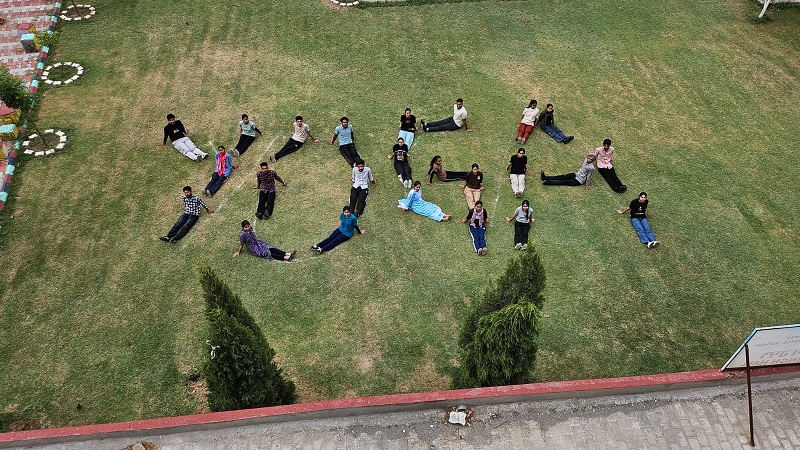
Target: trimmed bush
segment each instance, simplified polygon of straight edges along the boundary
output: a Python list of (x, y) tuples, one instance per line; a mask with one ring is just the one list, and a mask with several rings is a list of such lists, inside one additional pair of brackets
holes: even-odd
[(459, 341), (461, 349), (461, 366), (456, 369), (452, 383), (453, 388), (481, 387), (525, 383), (532, 381), (531, 374), (535, 364), (538, 336), (538, 319), (544, 300), (542, 293), (545, 281), (545, 275), (541, 261), (532, 244), (521, 256), (510, 261), (505, 272), (494, 285), (488, 288), (482, 300), (472, 307), (463, 325)]
[(252, 317), (243, 307), (239, 298), (216, 275), (209, 267), (200, 268), (202, 285), (205, 293), (206, 305), (206, 315), (210, 326), (209, 341), (215, 347), (210, 358), (204, 364), (203, 371), (208, 387), (208, 401), (211, 411), (220, 411), (289, 404), (295, 402), (296, 396), (294, 382), (283, 378), (281, 371), (274, 362), (275, 352), (268, 343)]

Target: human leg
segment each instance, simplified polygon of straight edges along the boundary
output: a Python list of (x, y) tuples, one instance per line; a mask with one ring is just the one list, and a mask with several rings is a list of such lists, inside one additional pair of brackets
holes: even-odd
[(409, 149), (412, 147), (413, 142), (415, 135), (415, 133), (410, 131), (400, 130), (399, 133), (398, 138), (402, 138)]
[(369, 193), (369, 189), (360, 189), (357, 196), (357, 200), (352, 211), (352, 212), (356, 217), (360, 217), (364, 212), (366, 206), (367, 200)]
[(332, 232), (330, 236), (318, 244), (317, 243), (317, 247), (324, 251), (329, 251), (350, 238), (345, 235), (337, 228)]
[(205, 157), (207, 155), (198, 149), (196, 145), (187, 137), (183, 137), (172, 142), (173, 147), (180, 152), (180, 153), (193, 160), (198, 160)]
[(254, 141), (256, 136), (250, 136), (243, 134), (241, 134), (238, 142), (235, 147), (235, 150), (238, 150), (240, 156), (245, 153), (245, 152)]
[(518, 180), (519, 186), (518, 185), (520, 197), (524, 193), (525, 189), (525, 181), (526, 175), (521, 173), (518, 177), (519, 182)]
[(268, 198), (267, 197), (267, 193), (262, 191), (259, 191), (259, 195), (256, 214), (256, 217), (261, 218), (262, 218), (265, 211), (266, 206)]
[(480, 199), (480, 189), (472, 189), (468, 187), (464, 187), (464, 193), (465, 199), (469, 209), (473, 209), (475, 207), (475, 203)]
[(207, 187), (208, 192), (212, 195), (216, 194), (217, 191), (221, 188), (223, 184), (228, 178), (226, 175), (219, 175), (217, 172), (213, 172), (211, 181), (209, 183), (209, 187)]
[(271, 191), (273, 192), (267, 192), (266, 195), (266, 213), (265, 218), (268, 218), (273, 214), (274, 204), (276, 196), (276, 191)]
[(203, 189), (203, 193), (211, 193), (211, 190), (215, 185), (219, 177), (218, 173), (215, 170), (212, 174), (210, 179), (205, 188)]
[(283, 251), (273, 247), (270, 250), (271, 255), (274, 260), (284, 260), (287, 253)]
[(574, 173), (569, 174), (550, 176), (543, 176), (542, 180), (544, 185), (560, 185), (577, 186), (581, 184), (575, 177)]
[(469, 229), (470, 234), (472, 239), (473, 247), (476, 252), (476, 253), (483, 248), (480, 244), (481, 239), (480, 234), (480, 228), (478, 228), (470, 226)]
[(566, 139), (566, 135), (556, 126), (553, 124), (548, 125), (542, 125), (542, 130), (557, 142), (561, 143)]
[(519, 186), (520, 176), (521, 175), (515, 174), (510, 174), (510, 179), (512, 191), (515, 195), (516, 196), (518, 196), (521, 191)]
[(402, 164), (402, 174), (401, 174), (404, 181), (407, 180), (412, 180), (412, 170), (408, 162), (405, 160)]
[(340, 152), (343, 157), (348, 163), (349, 167), (353, 167), (359, 159), (361, 159), (356, 149), (354, 144), (349, 144), (339, 146)]
[(514, 242), (515, 246), (520, 245), (526, 242), (527, 241), (523, 241), (523, 231), (522, 226), (523, 224), (521, 222), (515, 221), (514, 226)]
[(609, 168), (597, 168), (603, 178), (605, 179), (611, 189), (618, 193), (622, 193), (627, 190), (627, 186), (624, 185), (618, 177), (613, 167)]
[(274, 155), (273, 154), (273, 159), (276, 161), (281, 158), (299, 150), (303, 145), (305, 143), (294, 140), (294, 139), (290, 138), (280, 151)]
[(183, 238), (191, 229), (195, 224), (199, 218), (197, 215), (185, 214), (189, 216), (177, 232), (172, 238), (173, 241), (177, 241)]
[(523, 141), (522, 143), (525, 143), (529, 137), (532, 132), (534, 127), (531, 125), (527, 125), (526, 124), (524, 133), (522, 137)]
[(452, 117), (448, 117), (448, 118), (441, 120), (433, 122), (426, 122), (424, 126), (424, 130), (428, 132), (445, 131), (450, 131), (457, 130), (460, 128), (454, 121)]
[(166, 236), (169, 240), (170, 239), (174, 238), (189, 218), (190, 214), (184, 212), (178, 219), (170, 230)]
[(458, 181), (465, 180), (469, 172), (453, 172), (447, 171), (446, 174), (446, 178), (444, 182)]
[(642, 219), (632, 218), (631, 223), (637, 234), (642, 244), (646, 244), (652, 242), (656, 240), (651, 231), (649, 225), (646, 218)]

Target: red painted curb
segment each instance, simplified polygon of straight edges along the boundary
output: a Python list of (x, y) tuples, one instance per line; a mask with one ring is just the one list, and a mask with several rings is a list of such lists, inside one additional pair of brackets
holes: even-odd
[[(47, 439), (100, 435), (115, 433), (160, 430), (177, 427), (217, 424), (240, 420), (293, 415), (307, 413), (369, 407), (413, 405), (435, 402), (467, 402), (478, 399), (507, 398), (520, 397), (561, 393), (599, 391), (597, 395), (612, 395), (611, 390), (715, 382), (745, 378), (745, 371), (722, 373), (717, 368), (697, 371), (627, 377), (551, 382), (482, 388), (339, 399), (281, 406), (134, 421), (5, 433), (0, 433), (0, 443), (19, 442)], [(753, 369), (751, 373), (754, 377), (796, 372), (800, 372), (800, 366), (783, 366), (783, 367)]]

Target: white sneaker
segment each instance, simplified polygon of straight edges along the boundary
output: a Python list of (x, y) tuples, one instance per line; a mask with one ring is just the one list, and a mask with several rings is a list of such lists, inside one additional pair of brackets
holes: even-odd
[(398, 180), (405, 186), (405, 181), (403, 180), (401, 175), (397, 175)]
[(522, 248), (522, 244), (521, 243), (517, 243), (514, 247), (514, 249), (519, 250)]
[(652, 248), (653, 246), (653, 242), (649, 242), (646, 244), (648, 248)]
[(527, 249), (527, 244), (522, 244), (521, 250), (523, 250), (523, 251)]
[(657, 241), (653, 241), (652, 243), (652, 247), (655, 247), (659, 245), (660, 243), (660, 242), (656, 240)]

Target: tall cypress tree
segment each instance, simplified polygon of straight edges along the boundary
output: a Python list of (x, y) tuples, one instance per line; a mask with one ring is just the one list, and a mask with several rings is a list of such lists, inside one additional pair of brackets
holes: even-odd
[(525, 383), (531, 381), (531, 373), (534, 366), (537, 348), (539, 311), (544, 302), (543, 292), (545, 281), (544, 269), (535, 248), (532, 244), (521, 256), (510, 261), (505, 272), (494, 285), (487, 289), (482, 299), (473, 305), (463, 324), (459, 341), (461, 349), (461, 365), (455, 372), (452, 383), (453, 388), (479, 387)]
[(243, 306), (239, 297), (208, 267), (199, 269), (206, 302), (206, 316), (209, 322), (209, 341), (215, 348), (212, 353), (213, 357), (204, 362), (203, 370), (209, 390), (208, 398), (209, 406), (213, 411), (219, 411), (279, 405), (293, 403), (296, 398), (295, 386), (293, 382), (284, 378), (281, 370), (274, 361), (275, 352), (267, 342), (256, 322)]

